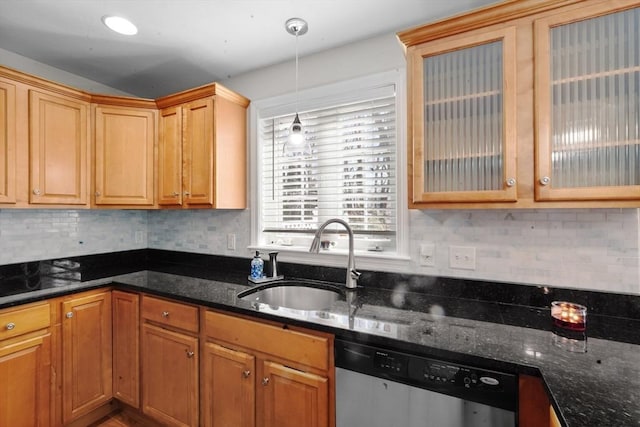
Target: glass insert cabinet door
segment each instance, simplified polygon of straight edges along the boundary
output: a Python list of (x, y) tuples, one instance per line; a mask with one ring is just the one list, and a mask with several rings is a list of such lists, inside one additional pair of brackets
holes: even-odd
[(612, 11), (609, 5), (582, 8), (577, 17), (575, 11), (537, 20), (534, 26), (535, 35), (536, 79), (535, 83), (537, 131), (536, 200), (619, 200), (640, 199), (640, 8)]
[(515, 27), (507, 27), (499, 29), (476, 31), (464, 37), (445, 39), (412, 47), (408, 54), (411, 80), (409, 90), (412, 98), (411, 125), (410, 129), (412, 145), (409, 164), (412, 203), (416, 204), (434, 202), (494, 202), (517, 201), (516, 172), (516, 99), (515, 80), (516, 76)]

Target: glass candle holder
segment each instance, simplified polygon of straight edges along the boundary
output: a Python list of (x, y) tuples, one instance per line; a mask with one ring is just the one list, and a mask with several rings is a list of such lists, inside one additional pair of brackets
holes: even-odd
[(586, 341), (587, 337), (586, 332), (587, 312), (587, 308), (582, 305), (570, 302), (560, 301), (553, 301), (551, 304), (551, 311), (553, 340), (556, 345), (570, 351), (581, 352), (586, 352)]

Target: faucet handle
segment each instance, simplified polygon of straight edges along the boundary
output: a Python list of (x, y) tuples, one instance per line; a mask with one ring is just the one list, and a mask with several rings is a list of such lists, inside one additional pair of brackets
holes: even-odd
[(356, 280), (361, 276), (361, 273), (358, 271), (354, 269), (351, 269), (350, 272), (352, 278)]

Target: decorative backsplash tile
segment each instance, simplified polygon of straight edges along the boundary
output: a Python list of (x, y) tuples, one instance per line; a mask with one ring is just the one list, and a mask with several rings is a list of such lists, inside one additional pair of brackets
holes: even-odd
[(0, 209), (0, 265), (22, 262), (135, 249), (147, 248), (147, 211), (109, 210), (26, 210)]
[[(640, 295), (640, 209), (609, 209), (587, 210), (572, 209), (568, 210), (522, 210), (450, 211), (410, 210), (410, 259), (409, 273), (513, 283), (520, 283)], [(0, 209), (0, 265), (35, 260), (146, 248), (250, 258), (250, 211), (182, 210), (166, 210), (158, 211), (16, 210)], [(475, 247), (476, 251), (476, 270), (449, 269), (449, 249), (450, 245)], [(435, 267), (419, 266), (419, 250), (421, 242), (435, 245)], [(236, 251), (227, 249), (227, 234), (235, 234)]]

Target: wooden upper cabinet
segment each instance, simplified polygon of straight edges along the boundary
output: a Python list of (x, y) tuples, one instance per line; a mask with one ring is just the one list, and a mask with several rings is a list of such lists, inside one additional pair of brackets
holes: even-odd
[(516, 31), (514, 26), (496, 29), (479, 30), (461, 37), (452, 37), (408, 48), (408, 61), (410, 78), (412, 158), (409, 163), (412, 188), (410, 205), (414, 206), (430, 202), (487, 202), (516, 200), (516, 93), (515, 89), (516, 69)]
[(640, 55), (638, 48), (640, 37), (640, 7), (637, 2), (622, 1), (618, 2), (589, 2), (581, 8), (543, 17), (535, 21), (536, 111), (537, 144), (536, 171), (536, 199), (541, 200), (640, 200)]
[(156, 134), (156, 111), (152, 109), (98, 104), (95, 108), (95, 173), (94, 192), (96, 205), (142, 206), (152, 206), (154, 202), (154, 153)]
[(159, 139), (158, 148), (158, 204), (162, 206), (175, 205), (182, 205), (183, 200), (182, 181), (182, 124), (183, 108), (179, 106), (164, 109), (160, 111)]
[(246, 209), (246, 175), (247, 171), (246, 140), (246, 109), (249, 103), (247, 99), (217, 84), (212, 84), (157, 100), (157, 105), (161, 108), (160, 121), (160, 138), (158, 154), (158, 204), (162, 206), (204, 207), (223, 209)]
[(29, 90), (30, 183), (29, 202), (33, 204), (61, 204), (86, 205), (88, 201), (89, 140), (89, 103), (61, 95), (37, 90)]
[(0, 78), (0, 204), (16, 202), (16, 88), (14, 83), (4, 78)]
[(413, 208), (494, 208), (635, 207), (640, 205), (640, 59), (636, 42), (640, 37), (640, 14), (637, 0), (610, 1), (606, 0), (523, 0), (497, 3), (478, 10), (399, 33), (399, 37), (407, 47), (409, 118), (409, 206)]

